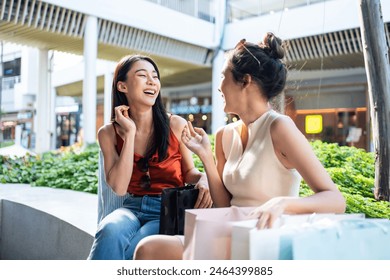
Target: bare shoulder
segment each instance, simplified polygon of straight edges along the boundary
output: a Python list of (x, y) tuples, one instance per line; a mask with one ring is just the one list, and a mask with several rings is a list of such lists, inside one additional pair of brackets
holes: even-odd
[(215, 134), (216, 139), (221, 139), (223, 135), (225, 127), (226, 126), (221, 126), (223, 127), (218, 128)]
[(293, 147), (299, 147), (306, 146), (308, 143), (306, 138), (303, 134), (298, 128), (292, 119), (288, 116), (284, 115), (280, 115), (277, 119), (274, 120), (270, 128), (271, 137), (275, 148), (283, 151), (287, 149), (291, 149)]
[(286, 133), (296, 131), (294, 132), (299, 132), (299, 130), (296, 126), (294, 122), (289, 116), (285, 115), (279, 115), (279, 117), (275, 119), (272, 123), (271, 128), (271, 134), (273, 135), (277, 134), (276, 135), (284, 134)]
[(115, 138), (115, 133), (114, 128), (112, 123), (109, 123), (99, 128), (98, 132), (97, 134), (99, 143), (104, 143), (108, 141), (113, 142)]
[(219, 148), (221, 147), (222, 149), (222, 140), (225, 128), (225, 126), (221, 126), (223, 127), (218, 128), (215, 134), (215, 142), (214, 147), (217, 154), (221, 151), (223, 150)]
[(171, 115), (170, 118), (170, 126), (173, 132), (177, 135), (181, 135), (182, 131), (187, 124), (187, 121), (183, 118), (177, 115)]
[(98, 133), (98, 135), (103, 135), (115, 133), (114, 132), (113, 124), (111, 123), (104, 125), (103, 126), (99, 128)]

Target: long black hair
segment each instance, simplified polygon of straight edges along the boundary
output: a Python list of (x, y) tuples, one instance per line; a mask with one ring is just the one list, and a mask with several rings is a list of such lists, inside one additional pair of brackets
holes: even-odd
[[(148, 148), (145, 158), (147, 161), (158, 149), (159, 162), (166, 158), (169, 141), (169, 134), (170, 128), (168, 116), (162, 101), (161, 93), (159, 92), (155, 103), (152, 107), (153, 115), (153, 123), (154, 129), (153, 138), (149, 140)], [(129, 106), (126, 96), (116, 88), (119, 81), (125, 82), (127, 79), (127, 72), (131, 69), (135, 62), (143, 60), (152, 64), (156, 71), (159, 79), (160, 79), (160, 73), (156, 63), (148, 56), (138, 55), (129, 55), (122, 58), (118, 63), (115, 70), (113, 79), (112, 90), (111, 122), (115, 122), (115, 107), (122, 105)]]

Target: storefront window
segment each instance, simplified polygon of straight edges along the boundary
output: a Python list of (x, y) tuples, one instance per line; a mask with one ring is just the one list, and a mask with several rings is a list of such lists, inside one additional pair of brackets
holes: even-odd
[[(356, 108), (354, 109), (331, 109), (309, 110), (296, 110), (295, 122), (297, 126), (309, 140), (321, 140), (330, 143), (337, 143), (342, 146), (354, 146), (360, 148), (367, 149), (368, 142), (367, 135), (367, 108)], [(307, 126), (307, 118), (311, 116), (320, 116), (322, 128), (320, 131), (313, 131), (308, 133)]]

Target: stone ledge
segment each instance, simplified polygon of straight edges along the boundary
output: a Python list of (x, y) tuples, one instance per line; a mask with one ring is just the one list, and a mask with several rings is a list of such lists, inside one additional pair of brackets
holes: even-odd
[(97, 226), (97, 195), (69, 190), (43, 187), (33, 187), (21, 184), (0, 184), (0, 259), (57, 259), (67, 260), (87, 258)]

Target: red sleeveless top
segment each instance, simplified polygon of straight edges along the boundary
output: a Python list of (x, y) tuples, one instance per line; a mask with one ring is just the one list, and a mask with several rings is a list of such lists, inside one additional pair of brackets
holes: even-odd
[[(145, 194), (153, 195), (160, 194), (164, 188), (183, 186), (184, 182), (181, 164), (182, 156), (180, 152), (180, 143), (170, 128), (169, 139), (169, 143), (167, 151), (167, 157), (162, 161), (158, 163), (158, 151), (156, 151), (148, 161), (151, 186), (148, 190), (141, 189), (141, 178), (146, 174), (137, 167), (137, 161), (143, 158), (140, 154), (134, 153), (133, 173), (126, 192), (137, 195), (147, 195)], [(116, 149), (119, 156), (124, 143), (122, 138), (117, 133), (114, 124), (114, 128), (116, 135), (117, 144)]]

